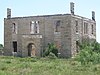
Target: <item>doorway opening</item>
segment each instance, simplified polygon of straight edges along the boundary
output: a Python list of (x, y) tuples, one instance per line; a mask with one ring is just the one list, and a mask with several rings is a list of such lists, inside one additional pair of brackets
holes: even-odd
[(33, 56), (34, 58), (35, 54), (36, 48), (34, 44), (33, 43), (29, 43), (28, 46), (28, 56)]

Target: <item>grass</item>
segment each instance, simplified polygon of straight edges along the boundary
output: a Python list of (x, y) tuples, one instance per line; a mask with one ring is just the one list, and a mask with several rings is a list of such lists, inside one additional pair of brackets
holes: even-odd
[(12, 57), (0, 56), (0, 75), (100, 75), (100, 64), (91, 65), (93, 64), (86, 65), (82, 65), (78, 62), (72, 59), (57, 59), (41, 58), (32, 58), (28, 57), (26, 58)]

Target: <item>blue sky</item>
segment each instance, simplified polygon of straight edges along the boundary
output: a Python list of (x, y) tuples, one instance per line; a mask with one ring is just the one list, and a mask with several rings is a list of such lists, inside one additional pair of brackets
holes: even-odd
[(70, 2), (74, 2), (75, 4), (75, 14), (78, 15), (92, 19), (91, 18), (91, 12), (92, 10), (95, 11), (96, 15), (96, 23), (97, 21), (96, 25), (97, 33), (96, 31), (97, 36), (97, 40), (100, 44), (100, 33), (99, 35), (100, 29), (99, 31), (100, 27), (100, 21), (99, 23), (100, 18), (100, 14), (99, 16), (100, 12), (100, 0), (0, 0), (0, 26), (1, 24), (0, 29), (0, 43), (3, 44), (4, 44), (4, 18), (6, 18), (6, 10), (7, 8), (11, 8), (12, 10), (12, 17), (28, 16), (41, 15), (57, 14), (63, 14), (70, 13)]

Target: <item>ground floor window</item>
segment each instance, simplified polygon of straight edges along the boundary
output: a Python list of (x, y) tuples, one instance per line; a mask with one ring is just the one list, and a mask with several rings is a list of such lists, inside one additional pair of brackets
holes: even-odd
[(13, 41), (13, 51), (16, 52), (17, 52), (17, 41)]
[(78, 54), (79, 50), (79, 44), (77, 40), (76, 42), (76, 51)]

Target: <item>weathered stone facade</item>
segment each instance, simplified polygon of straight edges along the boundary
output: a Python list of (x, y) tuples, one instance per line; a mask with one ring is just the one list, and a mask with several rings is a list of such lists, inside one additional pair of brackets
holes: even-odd
[[(57, 47), (60, 54), (59, 56), (62, 57), (69, 57), (73, 56), (77, 53), (78, 49), (77, 42), (81, 42), (86, 39), (87, 40), (91, 41), (91, 39), (94, 40), (96, 40), (96, 21), (87, 18), (72, 14), (58, 14), (54, 15), (50, 15), (36, 16), (23, 17), (19, 17), (5, 18), (4, 21), (4, 55), (14, 55), (11, 53), (16, 52), (18, 56), (24, 56), (22, 57), (29, 56), (42, 56), (43, 52), (43, 50), (47, 47), (48, 43), (54, 43)], [(30, 50), (31, 47), (31, 52)], [(33, 53), (32, 51), (33, 48)]]

